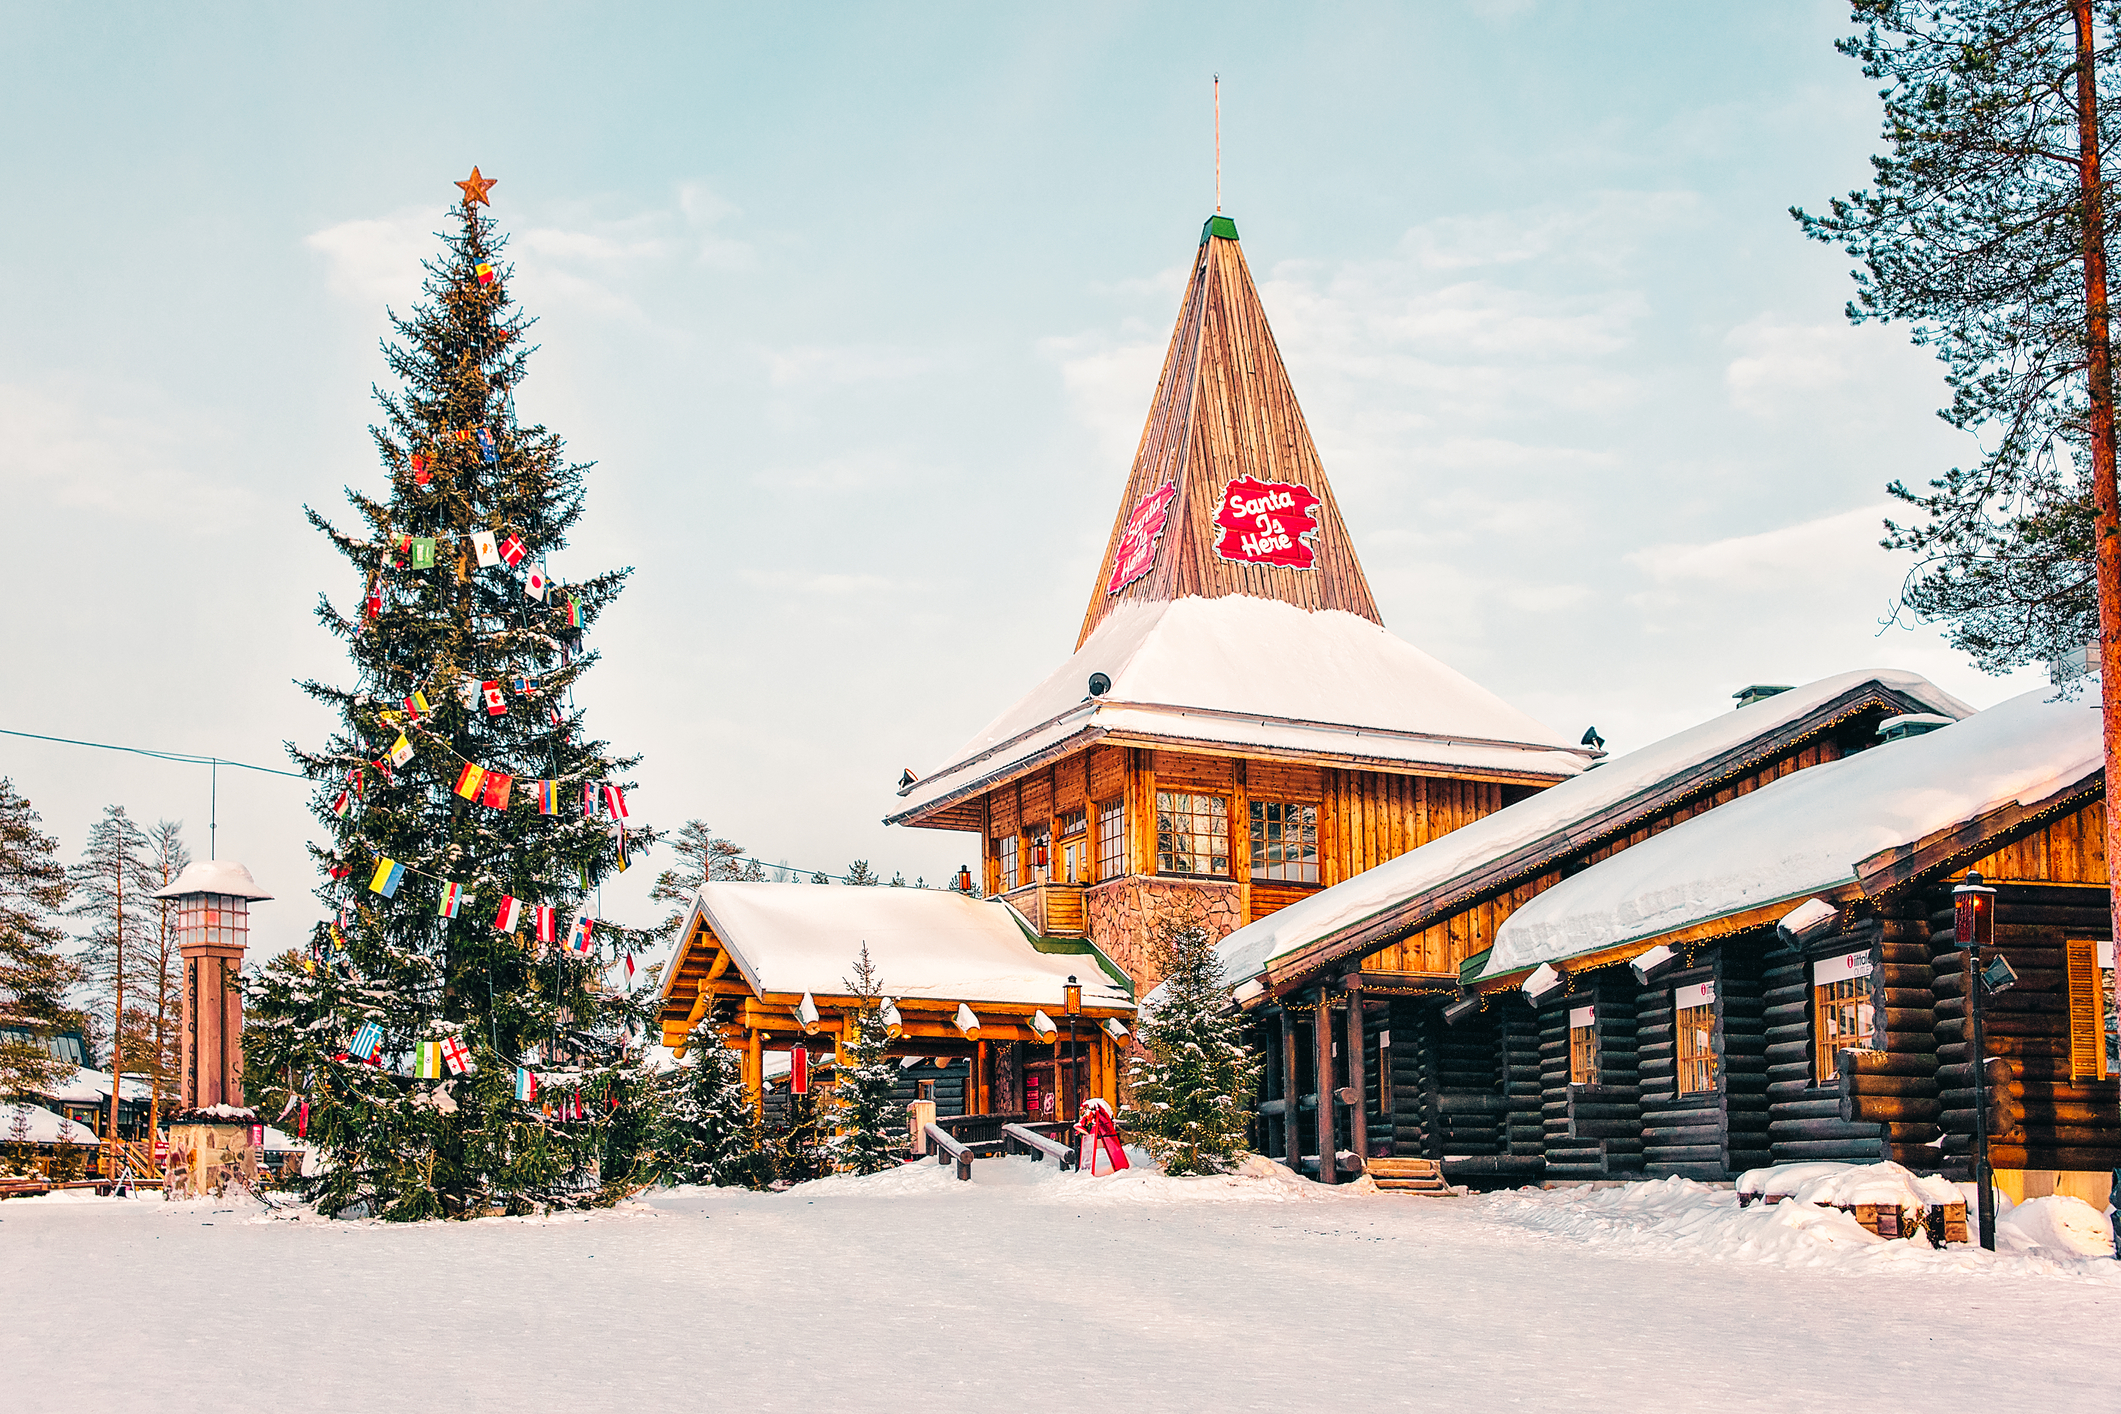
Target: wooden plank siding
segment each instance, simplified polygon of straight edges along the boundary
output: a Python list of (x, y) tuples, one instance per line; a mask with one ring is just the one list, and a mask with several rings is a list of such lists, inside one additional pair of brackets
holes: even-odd
[(2015, 841), (1977, 861), (1971, 867), (1989, 882), (2033, 882), (2105, 884), (2109, 882), (2104, 851), (2106, 826), (2104, 802), (2102, 798)]

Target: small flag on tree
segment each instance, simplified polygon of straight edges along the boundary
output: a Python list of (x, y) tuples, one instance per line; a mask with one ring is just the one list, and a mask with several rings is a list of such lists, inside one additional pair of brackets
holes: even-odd
[(425, 452), (413, 452), (410, 459), (411, 466), (416, 484), (425, 486), (431, 481), (430, 458)]
[(635, 972), (635, 961), (632, 953), (627, 953), (624, 958), (625, 974), (629, 991), (633, 984)]
[(414, 754), (414, 748), (405, 734), (400, 733), (387, 753), (388, 760), (395, 765), (401, 767), (410, 762)]
[(365, 604), (365, 617), (370, 620), (378, 619), (382, 606), (382, 597), (379, 591), (371, 590), (367, 596)]
[(569, 949), (585, 956), (590, 951), (593, 922), (586, 914), (580, 914), (575, 917), (570, 926), (566, 944)]
[(495, 271), (493, 265), (488, 262), (481, 261), (476, 264), (474, 271), (478, 284), (485, 286), (491, 285), (495, 279)]
[(515, 692), (520, 695), (528, 695), (542, 690), (543, 684), (541, 676), (518, 675), (511, 679), (511, 684)]
[(481, 681), (472, 675), (467, 674), (460, 677), (460, 701), (467, 711), (478, 709), (481, 701)]
[(599, 812), (598, 789), (594, 783), (584, 783), (583, 790), (583, 815), (585, 819), (594, 819)]
[(475, 801), (479, 799), (483, 781), (487, 773), (477, 765), (467, 762), (464, 767), (454, 788), (455, 793), (462, 798)]
[(550, 816), (557, 813), (557, 784), (549, 780), (541, 780), (534, 783), (534, 798), (537, 814)]
[(497, 930), (506, 933), (516, 932), (520, 924), (523, 905), (522, 901), (512, 896), (504, 895), (497, 913), (494, 925)]
[(495, 534), (490, 530), (481, 529), (473, 531), (473, 545), (479, 567), (490, 567), (502, 563)]
[(622, 874), (629, 868), (629, 841), (625, 826), (621, 823), (617, 828), (617, 842), (615, 863), (616, 871)]
[(404, 706), (413, 719), (417, 720), (429, 714), (431, 708), (423, 693), (417, 690), (402, 700)]
[(525, 591), (528, 596), (543, 602), (546, 598), (549, 581), (541, 571), (533, 569), (525, 580)]
[(383, 1034), (379, 1025), (370, 1020), (358, 1028), (348, 1048), (348, 1054), (353, 1058), (365, 1063), (375, 1064), (383, 1043)]
[(514, 534), (510, 534), (498, 547), (498, 553), (509, 568), (518, 567), (527, 555), (527, 548), (522, 540)]
[(509, 801), (514, 777), (506, 773), (487, 771), (482, 794), (482, 803), (488, 807), (497, 810), (506, 810)]
[(436, 537), (412, 537), (410, 549), (410, 567), (415, 570), (431, 569), (435, 566), (436, 552)]
[(345, 818), (350, 814), (352, 807), (352, 795), (350, 791), (342, 790), (335, 799), (331, 807), (332, 813), (339, 818)]
[(416, 1057), (415, 1078), (426, 1079), (440, 1079), (442, 1074), (441, 1046), (439, 1042), (431, 1041), (423, 1041), (418, 1044)]
[(603, 788), (604, 800), (613, 821), (622, 821), (628, 818), (628, 812), (622, 789), (616, 786), (607, 785)]
[(465, 896), (461, 884), (454, 882), (445, 882), (440, 895), (437, 912), (440, 917), (453, 920), (457, 915)]
[(533, 909), (537, 942), (544, 944), (551, 944), (557, 940), (556, 907), (549, 905), (536, 905)]
[(405, 872), (404, 866), (397, 861), (384, 857), (379, 860), (369, 886), (371, 891), (387, 898), (393, 897), (401, 882)]
[(461, 1036), (452, 1036), (445, 1039), (440, 1046), (443, 1059), (453, 1075), (467, 1075), (475, 1073), (476, 1067)]
[(579, 602), (572, 594), (568, 594), (565, 601), (566, 605), (566, 625), (572, 629), (578, 629), (582, 627), (582, 612)]
[(538, 1083), (535, 1073), (524, 1067), (518, 1067), (516, 1072), (515, 1089), (515, 1099), (521, 1103), (529, 1103), (536, 1098)]
[(488, 464), (496, 464), (498, 460), (495, 440), (490, 428), (482, 426), (477, 429), (476, 439), (483, 461)]
[(480, 690), (486, 710), (490, 716), (504, 715), (507, 711), (505, 696), (497, 680), (486, 680), (481, 683)]

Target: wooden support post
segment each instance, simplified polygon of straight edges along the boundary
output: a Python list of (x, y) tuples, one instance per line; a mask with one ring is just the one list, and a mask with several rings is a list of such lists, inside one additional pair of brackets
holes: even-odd
[(1346, 985), (1348, 1017), (1346, 1032), (1348, 1088), (1355, 1094), (1349, 1117), (1350, 1147), (1357, 1156), (1366, 1161), (1368, 1152), (1366, 1116), (1365, 1033), (1365, 1012), (1360, 977), (1357, 973), (1349, 978)]
[(967, 1114), (988, 1114), (986, 1080), (989, 1057), (987, 1041), (976, 1042), (967, 1089)]
[(744, 1072), (744, 1082), (752, 1109), (756, 1118), (763, 1122), (763, 1051), (761, 1034), (755, 1029), (747, 1028), (747, 1043)]
[(1318, 1181), (1329, 1185), (1337, 1183), (1337, 1149), (1334, 1107), (1333, 1024), (1329, 997), (1322, 986), (1314, 1020), (1314, 1042), (1317, 1102), (1316, 1111), (1319, 1163)]
[(1282, 1047), (1282, 1097), (1285, 1105), (1281, 1119), (1285, 1162), (1292, 1170), (1300, 1170), (1301, 1141), (1299, 1111), (1298, 1072), (1298, 1054), (1295, 1010), (1285, 1005), (1280, 1012), (1280, 1028)]

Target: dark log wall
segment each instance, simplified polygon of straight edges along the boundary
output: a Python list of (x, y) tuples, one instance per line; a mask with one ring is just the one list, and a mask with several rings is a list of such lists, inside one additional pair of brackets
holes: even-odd
[[(1768, 1162), (1768, 1111), (1763, 939), (1733, 939), (1697, 955), (1697, 965), (1667, 977), (1642, 992), (1636, 1011), (1645, 1174), (1652, 1178), (1676, 1176), (1717, 1182)], [(1708, 980), (1717, 982), (1718, 1000), (1713, 1046), (1717, 1061), (1717, 1085), (1713, 1091), (1682, 1096), (1677, 1093), (1673, 989)]]
[[(1543, 1006), (1539, 1012), (1539, 1059), (1542, 1081), (1545, 1177), (1551, 1180), (1596, 1180), (1641, 1177), (1644, 1162), (1636, 1032), (1636, 991), (1625, 971), (1612, 970), (1601, 978)], [(1596, 1084), (1575, 1084), (1570, 1081), (1570, 1010), (1591, 1005), (1599, 1046), (1599, 1072)]]
[(902, 1112), (905, 1105), (918, 1097), (918, 1083), (935, 1081), (935, 1098), (938, 1119), (965, 1115), (965, 1088), (970, 1069), (969, 1060), (956, 1060), (947, 1069), (940, 1069), (926, 1061), (917, 1066), (899, 1069), (896, 1076), (893, 1091), (894, 1105)]
[[(1998, 885), (1994, 950), (2009, 961), (2020, 979), (2008, 992), (1987, 999), (1984, 1008), (1987, 1052), (2008, 1062), (2022, 1088), (2023, 1125), (2014, 1131), (1992, 1136), (1990, 1154), (1993, 1168), (2092, 1171), (2121, 1167), (2121, 1114), (2116, 1081), (2071, 1081), (2064, 943), (2066, 937), (2107, 937), (2110, 927), (2106, 892), (2098, 888), (2008, 883)], [(1948, 884), (1929, 893), (1938, 1090), (1944, 1134), (1945, 1172), (1966, 1178), (1973, 1130), (1972, 1050), (1967, 1033), (1965, 994), (1966, 954), (1955, 946)]]

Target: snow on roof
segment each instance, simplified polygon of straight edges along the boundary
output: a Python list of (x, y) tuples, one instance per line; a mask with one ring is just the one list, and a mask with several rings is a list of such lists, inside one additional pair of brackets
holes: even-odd
[(17, 1122), (26, 1123), (26, 1131), (22, 1136), (23, 1142), (50, 1144), (64, 1142), (93, 1146), (101, 1143), (94, 1132), (81, 1124), (40, 1106), (23, 1103), (0, 1104), (0, 1143), (15, 1141)]
[[(901, 791), (908, 803), (895, 820), (977, 787), (1066, 739), (1086, 731), (1115, 731), (1197, 742), (1220, 749), (1254, 747), (1563, 778), (1583, 770), (1589, 756), (1544, 725), (1369, 619), (1341, 610), (1309, 611), (1274, 599), (1231, 595), (1116, 604), (1072, 658), (963, 745), (949, 764)], [(1087, 679), (1099, 671), (1112, 679), (1109, 693), (1090, 698)]]
[[(58, 1103), (88, 1104), (108, 1101), (111, 1093), (111, 1073), (84, 1067), (76, 1069), (72, 1076), (42, 1092), (42, 1097)], [(151, 1097), (150, 1085), (144, 1080), (129, 1074), (125, 1079), (121, 1096), (124, 1101), (147, 1100)]]
[(2101, 726), (2095, 703), (2050, 701), (2051, 689), (2043, 686), (1943, 729), (1886, 744), (1791, 775), (1634, 846), (1553, 887), (1513, 913), (1500, 929), (1482, 976), (1496, 976), (1642, 939), (1751, 909), (1850, 885), (1862, 860), (2004, 807), (2041, 801), (2095, 775), (2102, 767)]
[(1543, 846), (1557, 847), (1583, 822), (1789, 726), (1848, 693), (1874, 682), (1955, 718), (1971, 716), (1974, 709), (1917, 674), (1889, 669), (1865, 669), (1835, 675), (1731, 710), (1542, 791), (1234, 931), (1218, 945), (1229, 981), (1237, 985), (1262, 973), (1271, 960), (1471, 876), (1504, 857)]
[(1019, 912), (1004, 903), (972, 900), (954, 892), (914, 888), (718, 882), (701, 886), (694, 907), (725, 946), (751, 986), (758, 992), (846, 995), (855, 959), (865, 942), (887, 996), (1047, 1006), (1060, 1003), (1066, 978), (1074, 974), (1082, 985), (1087, 1006), (1131, 1007), (1131, 999), (1088, 952), (1048, 954), (1034, 947), (1035, 934)]
[(188, 894), (207, 893), (232, 896), (255, 901), (272, 899), (272, 895), (263, 891), (245, 866), (235, 861), (206, 860), (194, 862), (184, 870), (172, 884), (154, 894), (155, 898), (173, 898)]

